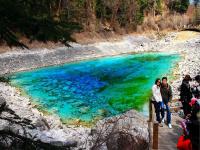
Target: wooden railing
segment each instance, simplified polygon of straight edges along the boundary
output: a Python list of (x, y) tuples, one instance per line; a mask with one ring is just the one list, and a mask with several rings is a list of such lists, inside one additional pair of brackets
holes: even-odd
[(149, 127), (150, 139), (150, 149), (158, 149), (158, 135), (159, 129), (158, 131), (159, 127), (158, 129), (158, 123), (154, 121), (155, 119), (154, 120), (155, 114), (155, 110), (151, 99), (149, 99), (149, 119), (148, 123)]

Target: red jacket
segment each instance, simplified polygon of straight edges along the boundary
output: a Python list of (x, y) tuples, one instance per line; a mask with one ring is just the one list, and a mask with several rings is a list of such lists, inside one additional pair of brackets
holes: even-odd
[(190, 139), (185, 139), (183, 135), (179, 137), (177, 145), (177, 149), (180, 150), (192, 150), (192, 145)]

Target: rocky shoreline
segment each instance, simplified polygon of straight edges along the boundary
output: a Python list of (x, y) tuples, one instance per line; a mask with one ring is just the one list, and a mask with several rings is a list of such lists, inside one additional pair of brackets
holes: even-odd
[[(11, 125), (9, 121), (4, 118), (12, 118), (15, 120), (14, 116), (7, 111), (2, 111), (0, 115), (0, 131), (6, 131), (8, 130), (15, 134), (24, 136), (35, 141), (39, 141), (43, 143), (47, 143), (56, 147), (80, 149), (78, 148), (89, 149), (93, 148), (100, 149), (108, 149), (109, 146), (114, 145), (119, 141), (116, 139), (132, 136), (136, 137), (140, 140), (135, 140), (136, 144), (145, 144), (147, 148), (149, 139), (148, 134), (147, 118), (142, 116), (134, 110), (129, 111), (124, 114), (99, 121), (93, 128), (88, 128), (80, 126), (75, 127), (73, 126), (66, 126), (61, 123), (59, 117), (52, 115), (45, 115), (32, 105), (29, 98), (21, 96), (20, 92), (15, 88), (10, 86), (9, 84), (0, 82), (0, 96), (6, 100), (9, 109), (11, 109), (20, 119), (22, 123), (25, 120), (30, 120), (29, 124), (33, 125), (34, 129), (30, 129), (27, 125), (23, 127), (15, 123)], [(199, 60), (200, 56), (200, 34), (191, 39), (180, 41), (181, 40), (176, 40), (179, 33), (171, 33), (160, 40), (146, 38), (141, 36), (135, 37), (131, 36), (127, 36), (121, 41), (112, 43), (106, 42), (86, 45), (72, 44), (73, 48), (67, 48), (63, 47), (55, 50), (49, 50), (45, 49), (41, 50), (35, 50), (31, 51), (23, 50), (1, 54), (0, 59), (0, 74), (4, 75), (8, 73), (31, 69), (46, 66), (59, 64), (74, 61), (99, 57), (115, 55), (126, 53), (158, 52), (179, 53), (185, 57), (178, 64), (177, 69), (172, 73), (177, 78), (172, 82), (172, 86), (174, 94), (174, 98), (178, 98), (178, 88), (184, 75), (189, 73), (193, 78), (196, 74), (200, 74), (200, 64)], [(130, 133), (125, 135), (119, 133)], [(111, 127), (116, 127), (115, 131)], [(105, 139), (111, 139), (106, 142)], [(139, 128), (137, 124), (141, 124)], [(126, 132), (122, 130), (126, 128)], [(12, 144), (12, 140), (10, 140), (10, 144)], [(102, 133), (101, 131), (107, 131)], [(125, 143), (121, 143), (122, 146)], [(98, 145), (103, 142), (103, 144)]]

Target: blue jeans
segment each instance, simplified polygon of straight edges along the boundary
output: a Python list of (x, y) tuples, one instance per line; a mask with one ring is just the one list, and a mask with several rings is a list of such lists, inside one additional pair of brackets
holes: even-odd
[(164, 114), (162, 112), (162, 102), (158, 102), (154, 101), (153, 103), (155, 108), (156, 118), (156, 120), (160, 123), (161, 122), (160, 115), (161, 113), (162, 118), (164, 118)]
[[(170, 106), (167, 104), (162, 103), (161, 108), (162, 109), (161, 113), (164, 119), (165, 114), (165, 110), (166, 108), (167, 115), (167, 123), (170, 124), (171, 122), (171, 117)], [(165, 105), (166, 107), (165, 109), (164, 107)]]

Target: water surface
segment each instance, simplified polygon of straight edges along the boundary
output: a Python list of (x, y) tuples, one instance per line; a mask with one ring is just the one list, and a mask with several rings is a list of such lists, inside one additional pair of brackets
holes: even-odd
[(179, 56), (174, 54), (154, 53), (147, 53), (143, 54), (123, 55), (120, 56), (108, 57), (92, 60), (83, 61), (74, 63), (70, 63), (58, 66), (49, 67), (37, 69), (30, 71), (22, 72), (11, 75), (11, 83), (21, 89), (32, 98), (33, 102), (37, 103), (40, 109), (59, 115), (64, 122), (73, 124), (74, 121), (78, 119), (82, 122), (87, 123), (92, 123), (104, 117), (116, 115), (133, 108), (146, 115), (148, 114), (147, 103), (148, 99), (151, 93), (151, 87), (154, 82), (155, 78), (165, 75), (169, 75), (177, 61), (179, 60)]

